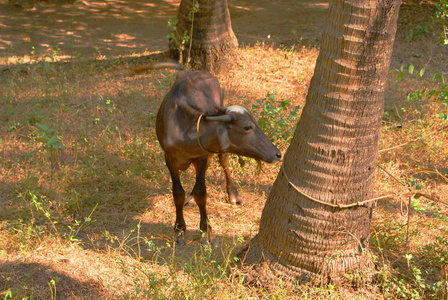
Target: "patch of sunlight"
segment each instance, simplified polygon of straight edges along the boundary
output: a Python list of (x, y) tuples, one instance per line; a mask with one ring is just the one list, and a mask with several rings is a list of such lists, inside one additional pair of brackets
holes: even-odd
[(329, 7), (329, 3), (311, 3), (313, 4), (309, 4), (308, 6), (313, 8), (328, 9)]
[(134, 40), (135, 38), (135, 37), (128, 34), (121, 33), (123, 34), (115, 34), (115, 37), (120, 40)]

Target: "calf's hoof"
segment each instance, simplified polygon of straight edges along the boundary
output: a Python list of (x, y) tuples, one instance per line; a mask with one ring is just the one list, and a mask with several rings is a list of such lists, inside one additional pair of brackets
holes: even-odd
[(175, 227), (174, 234), (174, 241), (176, 245), (181, 246), (185, 245), (185, 230), (176, 229), (176, 225)]
[(243, 205), (243, 201), (237, 196), (231, 196), (230, 199), (230, 203), (233, 205)]
[(201, 240), (201, 244), (204, 246), (208, 245), (214, 247), (216, 247), (216, 243), (217, 244), (215, 239), (214, 238), (208, 239), (205, 237), (204, 236)]
[(185, 241), (184, 237), (180, 237), (176, 239), (176, 242), (177, 246), (183, 246), (185, 245)]

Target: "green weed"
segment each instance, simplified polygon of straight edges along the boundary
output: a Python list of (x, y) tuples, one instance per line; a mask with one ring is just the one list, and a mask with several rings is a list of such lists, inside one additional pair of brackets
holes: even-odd
[(37, 135), (38, 135), (35, 139), (36, 142), (43, 144), (40, 149), (46, 150), (51, 166), (51, 181), (53, 181), (54, 171), (60, 170), (59, 156), (58, 154), (65, 148), (62, 142), (55, 129), (52, 128), (45, 124), (35, 123), (34, 125), (37, 131)]
[(50, 76), (55, 76), (57, 72), (56, 71), (53, 67), (52, 62), (53, 64), (55, 60), (54, 55), (58, 54), (57, 53), (57, 51), (53, 49), (53, 55), (47, 54), (44, 55), (42, 51), (36, 47), (33, 46), (32, 49), (31, 54), (36, 57), (37, 61), (37, 62), (34, 67), (33, 70), (38, 71), (44, 71), (44, 73)]
[[(157, 145), (154, 125), (158, 106), (174, 77), (172, 72), (162, 71), (143, 77), (116, 76), (134, 62), (125, 58), (106, 61), (75, 62), (60, 65), (36, 52), (39, 67), (33, 72), (32, 65), (0, 72), (1, 96), (0, 122), (3, 129), (0, 140), (0, 230), (0, 258), (7, 260), (21, 260), (24, 256), (31, 261), (41, 262), (40, 252), (54, 253), (59, 257), (51, 262), (68, 273), (82, 268), (83, 263), (73, 258), (72, 264), (59, 261), (68, 252), (101, 265), (107, 271), (92, 268), (91, 272), (73, 275), (81, 281), (99, 281), (103, 298), (144, 299), (345, 299), (347, 290), (330, 285), (314, 288), (299, 284), (290, 287), (283, 280), (275, 279), (269, 287), (244, 283), (245, 268), (235, 268), (237, 245), (241, 247), (242, 240), (222, 237), (227, 234), (218, 231), (224, 227), (240, 229), (247, 242), (257, 226), (261, 209), (272, 182), (278, 174), (273, 167), (254, 180), (255, 168), (238, 167), (236, 159), (232, 159), (234, 177), (247, 206), (231, 210), (217, 198), (226, 196), (221, 183), (209, 183), (209, 207), (217, 233), (224, 241), (217, 247), (202, 247), (194, 240), (183, 249), (176, 248), (168, 236), (172, 231), (173, 210), (168, 173), (163, 163), (163, 153)], [(358, 299), (378, 298), (397, 299), (443, 299), (447, 297), (447, 218), (443, 195), (436, 196), (446, 185), (446, 134), (433, 131), (446, 125), (446, 88), (443, 77), (413, 66), (403, 67), (400, 83), (424, 83), (425, 88), (415, 88), (384, 115), (384, 120), (395, 125), (384, 129), (384, 137), (392, 146), (416, 139), (413, 143), (383, 154), (382, 162), (398, 173), (397, 177), (409, 184), (413, 193), (425, 194), (434, 199), (413, 197), (409, 208), (403, 203), (403, 215), (407, 209), (412, 213), (409, 225), (400, 213), (400, 195), (385, 204), (387, 211), (374, 221), (371, 246), (377, 256), (379, 289), (373, 284), (366, 289), (360, 288)], [(235, 105), (244, 104), (235, 94), (251, 99), (261, 90), (273, 90), (287, 76), (290, 80), (278, 94), (271, 93), (256, 102), (246, 103), (261, 127), (280, 148), (285, 148), (291, 139), (300, 114), (299, 107), (284, 99), (303, 101), (307, 80), (301, 72), (305, 60), (309, 66), (317, 54), (302, 48), (273, 49), (268, 46), (261, 49), (241, 49), (245, 68), (238, 67), (233, 80), (224, 77), (223, 86), (234, 98)], [(20, 276), (23, 288), (15, 290), (8, 273), (0, 272), (1, 297), (35, 299), (37, 285), (33, 278), (24, 276), (19, 268), (14, 275)], [(47, 292), (45, 299), (62, 298), (67, 289), (60, 288), (55, 277), (56, 286), (50, 281), (44, 283)], [(53, 160), (62, 165), (61, 152), (74, 158), (56, 173), (57, 163), (51, 166), (55, 176), (43, 167)], [(117, 276), (107, 274), (116, 270), (117, 260), (122, 262)], [(82, 298), (83, 291), (73, 290), (73, 297)], [(57, 76), (41, 76), (51, 74), (51, 68), (56, 69)], [(362, 297), (369, 288), (373, 291), (371, 296)], [(275, 83), (269, 82), (269, 76), (275, 76)], [(254, 56), (262, 58), (257, 66)], [(381, 214), (381, 208), (374, 210), (374, 214)], [(360, 275), (346, 274), (349, 279)], [(257, 82), (260, 72), (265, 76)], [(229, 236), (239, 235), (230, 231)]]
[(434, 3), (436, 10), (435, 14), (437, 22), (441, 24), (442, 30), (441, 39), (440, 37), (439, 42), (443, 43), (444, 45), (448, 45), (448, 1), (446, 0), (436, 0)]
[[(158, 246), (150, 240), (147, 243), (148, 248), (153, 254), (152, 261), (157, 263), (168, 269), (164, 276), (155, 270), (149, 268), (144, 265), (131, 269), (123, 263), (121, 263), (122, 272), (126, 274), (136, 271), (144, 276), (135, 278), (134, 283), (135, 287), (132, 294), (126, 294), (119, 297), (125, 299), (147, 298), (156, 299), (215, 299), (220, 298), (225, 295), (229, 296), (228, 292), (225, 287), (226, 283), (232, 279), (232, 267), (237, 260), (233, 253), (237, 244), (243, 242), (243, 238), (239, 238), (228, 246), (218, 248), (210, 245), (200, 246), (198, 250), (194, 252), (190, 258), (186, 260), (176, 256), (171, 240), (166, 240), (166, 246)], [(167, 250), (172, 251), (172, 256), (165, 256), (161, 255)], [(242, 290), (236, 292), (244, 295), (243, 286), (238, 286)], [(235, 283), (236, 287), (242, 283)]]
[[(179, 20), (170, 18), (168, 22), (168, 27), (173, 32), (167, 36), (168, 39), (173, 41), (178, 49), (180, 56), (180, 61), (186, 62), (188, 64), (190, 60), (191, 51), (192, 45), (192, 41), (194, 26), (194, 17), (197, 12), (199, 12), (199, 4), (197, 1), (193, 1), (193, 4), (188, 15), (188, 18), (191, 23), (190, 29), (183, 32), (179, 32), (177, 26)], [(182, 56), (187, 46), (188, 48), (187, 57), (184, 59)]]
[(273, 93), (268, 93), (265, 99), (256, 100), (256, 104), (252, 104), (252, 113), (258, 120), (258, 125), (269, 138), (275, 140), (283, 146), (288, 145), (292, 137), (298, 118), (300, 106), (291, 107), (291, 100), (282, 99), (278, 101)]

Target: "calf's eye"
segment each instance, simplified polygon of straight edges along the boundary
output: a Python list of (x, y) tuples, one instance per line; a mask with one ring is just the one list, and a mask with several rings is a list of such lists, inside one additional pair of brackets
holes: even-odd
[(243, 130), (244, 129), (245, 131), (249, 131), (253, 128), (250, 126), (244, 126)]

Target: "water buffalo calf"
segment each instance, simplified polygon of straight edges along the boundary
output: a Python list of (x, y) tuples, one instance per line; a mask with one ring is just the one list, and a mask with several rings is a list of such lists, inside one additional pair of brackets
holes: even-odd
[[(234, 183), (230, 175), (228, 155), (232, 153), (271, 163), (279, 161), (281, 157), (281, 153), (263, 133), (249, 113), (245, 108), (238, 106), (224, 107), (222, 93), (218, 80), (208, 72), (202, 71), (180, 71), (171, 89), (164, 98), (157, 115), (156, 130), (159, 142), (165, 153), (165, 161), (171, 175), (173, 196), (176, 210), (176, 218), (174, 227), (177, 244), (185, 244), (184, 236), (186, 228), (183, 212), (185, 201), (185, 193), (180, 180), (180, 171), (185, 171), (192, 163), (196, 170), (196, 180), (192, 193), (194, 199), (200, 210), (200, 230), (205, 233), (202, 243), (212, 242), (211, 230), (206, 211), (206, 195), (205, 174), (213, 155), (218, 154), (220, 163), (224, 170), (230, 203), (241, 203)], [(181, 65), (174, 65), (175, 68), (181, 68)]]

